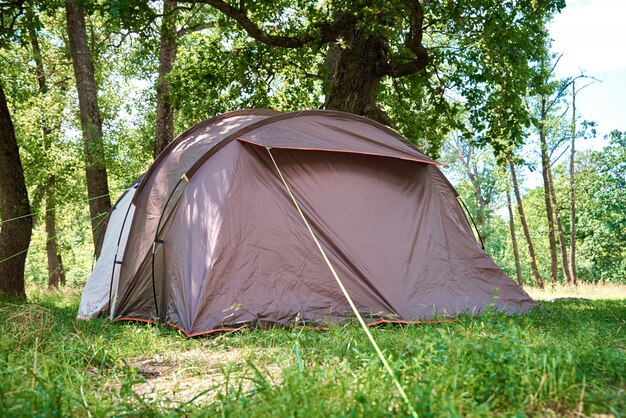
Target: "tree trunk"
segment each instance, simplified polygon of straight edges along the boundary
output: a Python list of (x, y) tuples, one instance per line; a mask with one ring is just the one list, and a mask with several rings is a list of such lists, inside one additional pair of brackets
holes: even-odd
[(538, 270), (534, 248), (525, 216), (520, 192), (515, 171), (515, 167), (513, 161), (509, 157), (509, 163), (514, 191), (518, 205), (518, 211), (522, 227), (526, 241), (531, 263), (531, 269), (536, 283), (539, 288), (543, 288), (544, 284)]
[[(56, 223), (55, 176), (48, 173), (47, 183), (44, 187), (44, 193), (46, 196), (46, 213), (45, 217), (46, 231), (47, 238), (46, 243), (48, 263), (48, 285), (49, 289), (58, 288), (60, 281), (63, 285), (65, 281), (65, 275), (61, 261), (61, 257), (58, 251), (56, 232)], [(43, 60), (40, 47), (35, 29), (34, 17), (32, 8), (28, 7), (27, 10), (28, 30), (32, 48), (40, 94), (45, 95), (48, 91)], [(44, 148), (47, 152), (50, 148), (52, 128), (44, 121), (42, 128)], [(49, 164), (45, 168), (50, 169)]]
[(48, 182), (46, 186), (46, 216), (45, 221), (47, 240), (46, 245), (48, 264), (48, 288), (53, 289), (58, 288), (60, 284), (65, 284), (65, 275), (61, 261), (61, 257), (58, 251), (56, 225), (56, 218), (55, 214), (56, 206), (55, 175), (48, 176)]
[(0, 84), (0, 221), (0, 283), (0, 293), (6, 293), (25, 299), (25, 288), (24, 283), (25, 263), (32, 232), (32, 220), (26, 185), (13, 125), (3, 89)]
[(163, 6), (163, 15), (160, 33), (159, 68), (158, 71), (157, 90), (156, 127), (154, 158), (172, 141), (174, 128), (174, 111), (169, 96), (169, 84), (165, 78), (171, 71), (176, 58), (177, 52), (176, 7), (178, 3), (174, 0), (165, 0)]
[(549, 177), (550, 162), (547, 149), (546, 130), (547, 108), (546, 110), (547, 101), (546, 97), (542, 95), (541, 102), (541, 111), (539, 131), (541, 154), (542, 174), (544, 189), (544, 197), (548, 227), (548, 234), (550, 250), (551, 268), (550, 279), (552, 283), (556, 283), (558, 279), (558, 268), (557, 253), (553, 212), (551, 201), (551, 195)]
[(507, 181), (506, 191), (508, 212), (509, 212), (509, 225), (512, 242), (514, 258), (515, 263), (517, 280), (519, 285), (523, 287), (523, 279), (519, 255), (518, 244), (515, 231), (514, 216), (511, 198), (510, 193), (510, 183), (511, 182)]
[(325, 108), (329, 110), (336, 110), (364, 116), (390, 126), (395, 126), (388, 115), (377, 106), (376, 101), (377, 89), (384, 74), (384, 67), (387, 61), (386, 53), (388, 49), (387, 40), (379, 36), (368, 37), (362, 29), (357, 29), (353, 23), (345, 21), (341, 46), (336, 43), (330, 45), (326, 62), (329, 76), (327, 80), (329, 86)]
[(572, 283), (575, 285), (577, 284), (576, 247), (576, 218), (575, 183), (575, 148), (576, 126), (576, 107), (575, 100), (576, 96), (575, 83), (573, 80), (572, 85), (572, 126), (571, 145), (569, 175), (570, 173), (570, 271)]
[(88, 44), (84, 17), (82, 8), (76, 0), (66, 0), (66, 10), (69, 40), (77, 89), (83, 135), (87, 187), (91, 219), (92, 233), (96, 256), (100, 254), (101, 244), (97, 239), (97, 228), (102, 218), (107, 213), (111, 206), (110, 200), (103, 142), (102, 123), (97, 100), (97, 91), (94, 73), (94, 68)]
[(566, 283), (571, 283), (571, 279), (567, 251), (567, 245), (558, 203), (552, 175), (551, 168), (548, 166), (548, 177), (550, 188), (551, 200), (554, 213), (554, 217), (557, 228), (558, 234), (561, 257), (561, 261), (564, 278)]

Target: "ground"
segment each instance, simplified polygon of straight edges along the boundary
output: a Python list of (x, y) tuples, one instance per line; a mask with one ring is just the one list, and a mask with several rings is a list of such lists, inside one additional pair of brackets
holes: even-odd
[[(28, 303), (0, 300), (0, 412), (0, 416), (50, 415), (95, 416), (125, 415), (140, 416), (176, 415), (199, 416), (408, 416), (408, 411), (357, 323), (337, 325), (324, 332), (301, 329), (250, 330), (189, 339), (171, 327), (129, 323), (111, 323), (105, 320), (75, 321), (80, 289), (67, 289), (55, 294), (31, 287)], [(543, 299), (543, 309), (524, 316), (509, 317), (491, 312), (477, 318), (462, 316), (454, 322), (415, 326), (385, 326), (371, 330), (420, 416), (622, 416), (626, 414), (626, 286), (606, 284), (573, 288), (555, 287), (547, 290), (527, 289), (534, 298)]]

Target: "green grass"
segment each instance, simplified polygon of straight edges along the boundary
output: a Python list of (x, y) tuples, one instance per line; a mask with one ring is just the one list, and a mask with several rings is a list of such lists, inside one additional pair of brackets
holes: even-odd
[[(249, 330), (188, 340), (172, 327), (125, 323), (111, 323), (106, 320), (79, 322), (74, 319), (79, 297), (35, 291), (26, 304), (4, 299), (0, 303), (0, 416), (180, 416), (401, 416), (409, 413), (358, 324), (335, 325), (327, 331), (292, 329)], [(490, 313), (477, 318), (461, 317), (456, 322), (414, 326), (385, 326), (371, 330), (398, 375), (419, 416), (549, 416), (607, 414), (626, 416), (626, 300), (619, 300), (543, 302), (546, 309), (526, 316), (511, 317)]]

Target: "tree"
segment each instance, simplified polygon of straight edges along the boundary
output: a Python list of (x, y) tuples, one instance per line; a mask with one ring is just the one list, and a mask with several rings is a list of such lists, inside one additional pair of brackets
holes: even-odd
[(553, 284), (557, 282), (557, 267), (556, 240), (554, 218), (551, 195), (549, 177), (550, 164), (548, 154), (546, 137), (548, 110), (548, 99), (544, 93), (540, 99), (541, 106), (540, 111), (540, 117), (538, 121), (539, 135), (541, 150), (541, 155), (542, 175), (544, 187), (544, 199), (548, 224), (548, 234), (550, 249), (550, 257), (551, 261), (550, 266), (550, 280)]
[(589, 280), (598, 280), (623, 281), (626, 276), (626, 218), (623, 211), (626, 206), (626, 132), (613, 131), (605, 138), (610, 142), (603, 150), (581, 154), (577, 160), (576, 188), (577, 215), (576, 230), (577, 250), (580, 260), (580, 268), (585, 270)]
[(511, 156), (508, 160), (512, 183), (517, 202), (518, 211), (520, 220), (526, 241), (530, 259), (532, 273), (536, 283), (539, 288), (543, 288), (544, 284), (538, 270), (534, 247), (530, 233), (523, 206), (523, 202), (519, 188), (515, 169), (515, 165)]
[[(416, 140), (422, 139), (408, 133), (420, 132), (427, 146), (426, 151), (436, 156), (446, 133), (458, 125), (454, 108), (445, 97), (450, 94), (465, 97), (473, 132), (479, 132), (482, 142), (494, 144), (499, 151), (507, 146), (500, 143), (506, 130), (517, 142), (529, 120), (520, 98), (525, 94), (530, 76), (529, 61), (535, 60), (546, 36), (545, 20), (565, 4), (560, 0), (538, 2), (530, 0), (520, 1), (473, 0), (465, 3), (406, 0), (399, 2), (336, 1), (319, 4), (296, 0), (276, 2), (229, 2), (221, 0), (180, 0), (179, 3), (207, 3), (222, 14), (218, 27), (236, 22), (229, 33), (244, 33), (226, 47), (232, 49), (254, 40), (255, 48), (265, 54), (281, 57), (269, 62), (273, 69), (260, 69), (256, 57), (242, 61), (242, 67), (215, 70), (230, 71), (232, 79), (263, 70), (269, 75), (260, 78), (255, 89), (274, 90), (279, 77), (294, 78), (287, 71), (299, 72), (301, 81), (310, 78), (322, 81), (324, 97), (322, 107), (363, 115), (392, 126)], [(234, 59), (227, 55), (217, 57), (198, 50), (194, 56), (204, 56), (204, 67)], [(417, 99), (408, 113), (395, 108), (407, 90)], [(297, 51), (309, 56), (308, 65), (293, 65), (293, 54), (276, 52), (277, 49)], [(504, 108), (507, 115), (507, 127), (491, 120), (492, 109)], [(217, 74), (205, 72), (202, 77), (187, 73), (176, 77), (205, 79), (208, 85)], [(186, 94), (207, 94), (207, 88), (187, 89)], [(220, 95), (229, 83), (220, 83)]]
[(576, 96), (575, 79), (572, 83), (572, 117), (570, 155), (569, 173), (570, 177), (569, 192), (570, 190), (570, 267), (572, 283), (576, 285), (577, 281), (576, 250), (576, 211), (574, 167), (575, 167), (575, 160), (576, 118)]
[(164, 0), (163, 5), (163, 14), (160, 32), (159, 65), (158, 73), (156, 102), (157, 101), (154, 155), (155, 159), (173, 138), (174, 126), (174, 112), (169, 94), (169, 83), (166, 78), (171, 71), (176, 57), (177, 49), (176, 10), (177, 4), (175, 0)]
[(25, 298), (24, 279), (24, 266), (32, 232), (32, 220), (30, 212), (30, 207), (24, 175), (12, 121), (9, 111), (3, 87), (0, 83), (0, 222), (0, 275), (0, 292), (11, 294), (20, 298)]
[[(46, 199), (45, 216), (45, 224), (47, 237), (46, 242), (48, 265), (48, 288), (58, 288), (60, 284), (65, 284), (65, 274), (61, 256), (58, 249), (56, 214), (56, 177), (54, 173), (48, 173), (43, 190)], [(42, 53), (37, 34), (35, 16), (31, 7), (27, 6), (26, 13), (29, 38), (31, 44), (37, 79), (40, 95), (44, 96), (48, 93), (48, 88)], [(43, 122), (41, 128), (43, 136), (43, 144), (44, 150), (48, 153), (51, 146), (51, 136), (54, 127), (50, 126), (50, 121), (44, 115), (42, 118)], [(55, 129), (60, 129), (60, 125), (54, 128)]]
[(80, 116), (83, 134), (86, 176), (92, 229), (92, 233), (96, 256), (100, 254), (101, 244), (98, 240), (98, 230), (99, 222), (111, 207), (103, 142), (102, 121), (98, 104), (97, 89), (94, 72), (94, 67), (87, 38), (84, 14), (81, 6), (77, 0), (66, 0), (67, 27), (80, 110)]
[(510, 182), (507, 178), (505, 189), (506, 189), (507, 205), (508, 212), (509, 216), (509, 229), (511, 237), (517, 280), (519, 285), (523, 287), (523, 276), (521, 270), (521, 266), (519, 254), (518, 245), (515, 229), (515, 224), (514, 215), (510, 192)]
[(484, 244), (488, 246), (490, 235), (494, 232), (488, 223), (492, 217), (493, 204), (498, 194), (497, 175), (497, 166), (490, 147), (478, 148), (473, 141), (468, 141), (456, 131), (451, 137), (444, 149), (444, 159), (450, 163), (448, 167), (460, 172), (468, 181), (459, 182), (457, 189), (461, 195), (466, 195), (465, 190), (470, 189), (470, 195), (467, 199), (468, 207), (472, 214)]

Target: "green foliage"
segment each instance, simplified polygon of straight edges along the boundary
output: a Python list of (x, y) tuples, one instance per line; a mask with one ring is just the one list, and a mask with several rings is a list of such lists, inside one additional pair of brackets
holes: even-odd
[(529, 116), (523, 102), (529, 83), (533, 76), (532, 64), (541, 60), (545, 53), (547, 34), (546, 21), (551, 15), (565, 6), (564, 1), (540, 2), (529, 0), (519, 2), (474, 0), (465, 2), (433, 2), (427, 10), (433, 20), (441, 24), (444, 38), (433, 38), (433, 63), (444, 74), (442, 78), (446, 83), (450, 83), (464, 100), (464, 105), (468, 112), (470, 128), (467, 132), (468, 139), (473, 139), (476, 131), (479, 135), (476, 139), (478, 144), (490, 144), (499, 157), (523, 142), (525, 129), (529, 124)]
[[(181, 131), (205, 119), (224, 112), (244, 108), (270, 108), (286, 111), (321, 107), (322, 101), (322, 83), (315, 75), (321, 59), (308, 48), (292, 50), (271, 48), (262, 44), (251, 42), (237, 28), (231, 25), (224, 28), (218, 26), (206, 32), (199, 32), (188, 35), (181, 40), (175, 67), (169, 78), (172, 90), (171, 97), (174, 105), (178, 112), (177, 129)], [(302, 76), (300, 72), (308, 72), (311, 76)]]
[[(0, 79), (9, 97), (11, 108), (35, 222), (33, 236), (27, 260), (26, 279), (30, 284), (47, 282), (45, 215), (45, 191), (50, 177), (55, 177), (57, 240), (67, 273), (67, 283), (84, 282), (90, 271), (92, 250), (86, 192), (83, 147), (79, 136), (80, 124), (71, 64), (67, 49), (65, 18), (62, 2), (34, 2), (27, 6), (34, 8), (34, 20), (30, 21), (22, 15), (16, 20), (15, 29), (23, 41), (6, 43), (0, 51), (1, 72)], [(101, 91), (99, 103), (104, 120), (105, 147), (113, 202), (122, 190), (146, 170), (151, 160), (153, 129), (150, 117), (154, 109), (146, 86), (131, 76), (141, 71), (133, 71), (131, 64), (134, 52), (133, 47), (113, 48), (108, 42), (101, 17), (93, 16), (88, 21), (96, 58), (96, 72)], [(30, 24), (34, 25), (36, 36), (41, 49), (46, 86), (45, 91), (40, 91), (30, 38), (27, 29)], [(44, 129), (50, 132), (44, 136)]]
[[(189, 340), (171, 327), (126, 323), (110, 323), (106, 320), (75, 321), (78, 298), (31, 291), (29, 303), (0, 301), (0, 366), (0, 416), (47, 415), (79, 415), (294, 416), (371, 416), (408, 415), (404, 406), (358, 324), (333, 325), (326, 331), (295, 329), (254, 330), (223, 334)], [(477, 318), (462, 316), (456, 322), (411, 326), (386, 326), (371, 330), (403, 384), (420, 416), (462, 415), (485, 416), (541, 415), (545, 416), (573, 414), (580, 407), (585, 415), (600, 413), (620, 415), (626, 412), (623, 391), (626, 368), (622, 352), (626, 341), (622, 332), (626, 310), (624, 301), (597, 301), (544, 302), (545, 309), (523, 316), (509, 317), (489, 312)], [(212, 374), (217, 377), (200, 381), (189, 396), (208, 394), (202, 401), (176, 401), (176, 392), (160, 396), (144, 389), (152, 379), (162, 379), (166, 374), (185, 376), (185, 370), (198, 368), (198, 378)], [(229, 353), (238, 353), (212, 370), (196, 360), (181, 360), (191, 352), (197, 357), (217, 358)], [(157, 358), (173, 359), (157, 372), (149, 373), (141, 366)]]
[(580, 256), (585, 262), (587, 275), (595, 280), (601, 279), (622, 282), (626, 279), (626, 218), (624, 210), (626, 206), (626, 132), (613, 131), (608, 137), (609, 145), (600, 151), (596, 151), (582, 157), (577, 175), (577, 193), (579, 197), (577, 212), (577, 236), (579, 240)]

